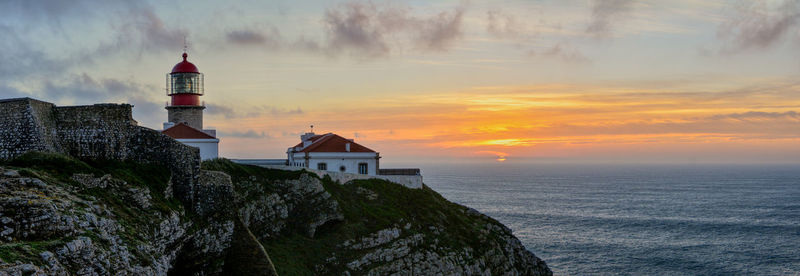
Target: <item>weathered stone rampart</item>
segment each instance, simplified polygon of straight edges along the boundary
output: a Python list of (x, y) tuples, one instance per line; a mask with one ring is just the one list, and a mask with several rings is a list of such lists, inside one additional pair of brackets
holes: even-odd
[(30, 151), (56, 152), (84, 159), (105, 160), (125, 160), (161, 164), (170, 169), (173, 179), (173, 195), (180, 200), (188, 207), (194, 206), (194, 188), (199, 174), (200, 158), (198, 149), (187, 146), (155, 130), (138, 126), (132, 115), (132, 104), (100, 104), (81, 106), (58, 107), (50, 103), (28, 98), (18, 99), (0, 100), (0, 159), (11, 159)]
[(9, 159), (29, 151), (59, 151), (52, 142), (54, 134), (52, 124), (41, 123), (43, 117), (47, 122), (52, 116), (52, 104), (42, 102), (30, 99), (14, 99), (10, 100), (0, 100), (0, 134), (0, 159)]

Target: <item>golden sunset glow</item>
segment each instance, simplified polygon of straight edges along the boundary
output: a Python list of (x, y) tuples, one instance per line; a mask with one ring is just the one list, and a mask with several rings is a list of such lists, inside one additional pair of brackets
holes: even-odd
[[(439, 158), (507, 161), (564, 159), (581, 160), (709, 161), (800, 162), (800, 89), (797, 45), (800, 38), (794, 24), (785, 28), (770, 28), (781, 14), (782, 1), (746, 2), (680, 0), (676, 1), (619, 1), (619, 14), (594, 10), (593, 1), (490, 1), (397, 3), (381, 1), (307, 1), (226, 9), (207, 3), (190, 3), (196, 10), (189, 18), (163, 2), (132, 12), (131, 23), (107, 25), (104, 17), (93, 15), (75, 21), (70, 17), (6, 34), (14, 38), (6, 51), (20, 58), (2, 64), (13, 67), (0, 90), (7, 97), (31, 96), (63, 105), (102, 102), (129, 102), (135, 104), (134, 115), (141, 125), (159, 129), (166, 118), (162, 78), (179, 59), (185, 35), (191, 58), (205, 76), (205, 124), (218, 130), (221, 156), (249, 158), (280, 158), (313, 123), (316, 132), (333, 132), (355, 140), (389, 157), (381, 162), (399, 159)], [(99, 30), (88, 34), (65, 26), (59, 36), (50, 36), (55, 25), (71, 26), (86, 21)], [(44, 74), (25, 65), (40, 63), (62, 71)], [(112, 6), (100, 8), (114, 15), (119, 12)], [(9, 26), (21, 28), (10, 14)], [(398, 15), (391, 20), (383, 17), (388, 14)], [(226, 18), (218, 22), (206, 18)]]
[[(515, 92), (492, 96), (490, 101), (477, 100), (485, 96), (469, 91), (424, 95), (411, 95), (388, 99), (365, 99), (371, 106), (335, 102), (328, 110), (306, 114), (319, 126), (337, 125), (329, 131), (358, 134), (356, 138), (393, 154), (428, 154), (435, 152), (464, 156), (494, 156), (497, 161), (505, 161), (507, 156), (528, 157), (570, 157), (577, 154), (600, 155), (657, 154), (673, 158), (677, 155), (702, 156), (718, 150), (740, 147), (745, 152), (751, 153), (751, 149), (784, 147), (791, 151), (798, 142), (796, 126), (800, 117), (791, 110), (800, 101), (800, 97), (794, 96), (795, 87), (791, 85), (783, 87), (784, 91), (734, 93), (735, 87), (697, 94), (629, 88), (617, 89), (611, 87), (548, 85), (544, 87), (504, 88)], [(299, 120), (283, 122), (282, 128), (303, 123)], [(549, 89), (550, 93), (532, 93), (543, 89)], [(535, 104), (543, 96), (547, 104)], [(345, 114), (339, 114), (338, 110), (350, 110)], [(619, 90), (636, 92), (614, 92)], [(583, 93), (569, 93), (575, 90)]]

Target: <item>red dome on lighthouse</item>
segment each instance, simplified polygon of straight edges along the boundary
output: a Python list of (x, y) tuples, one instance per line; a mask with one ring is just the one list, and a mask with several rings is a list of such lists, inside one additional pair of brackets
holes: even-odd
[(187, 61), (188, 54), (187, 53), (183, 53), (182, 58), (183, 56), (183, 61), (176, 64), (173, 68), (171, 73), (199, 73), (199, 71), (197, 67), (193, 64), (192, 63)]

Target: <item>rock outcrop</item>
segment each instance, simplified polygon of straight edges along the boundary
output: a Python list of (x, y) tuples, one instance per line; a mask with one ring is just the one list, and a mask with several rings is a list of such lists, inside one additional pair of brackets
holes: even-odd
[[(44, 176), (36, 177), (39, 172), (25, 170), (23, 176), (14, 170), (0, 168), (0, 220), (3, 231), (0, 236), (3, 241), (0, 245), (0, 274), (21, 275), (37, 274), (42, 275), (102, 275), (119, 274), (142, 275), (165, 275), (172, 267), (190, 223), (181, 221), (182, 214), (174, 210), (163, 212), (153, 208), (148, 197), (140, 198), (145, 204), (131, 200), (130, 205), (125, 207), (110, 206), (121, 202), (109, 202), (100, 196), (117, 193), (119, 200), (131, 198), (131, 185), (124, 181), (106, 176), (94, 179), (81, 174), (75, 174), (73, 178), (82, 180), (69, 185)], [(133, 217), (122, 219), (122, 207), (132, 212), (139, 212), (142, 219), (137, 225), (126, 225), (139, 219)], [(106, 190), (101, 194), (90, 195), (100, 190)]]

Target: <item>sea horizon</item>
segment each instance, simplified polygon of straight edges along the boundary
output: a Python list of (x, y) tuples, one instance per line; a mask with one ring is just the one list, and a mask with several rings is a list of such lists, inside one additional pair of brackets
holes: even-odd
[(782, 165), (704, 164), (699, 165), (609, 164), (491, 164), (444, 164), (423, 166), (424, 183), (450, 200), (475, 209), (507, 225), (528, 249), (547, 262), (555, 274), (568, 275), (603, 274), (737, 275), (742, 274), (795, 275), (800, 272), (800, 249), (792, 245), (800, 236), (800, 170), (800, 166), (787, 164)]

